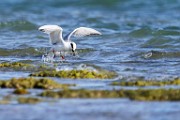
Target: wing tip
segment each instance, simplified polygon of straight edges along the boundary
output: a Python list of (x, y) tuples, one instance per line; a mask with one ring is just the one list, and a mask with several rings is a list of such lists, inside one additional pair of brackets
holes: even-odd
[(102, 35), (102, 33), (98, 31), (97, 30), (98, 34), (98, 35)]

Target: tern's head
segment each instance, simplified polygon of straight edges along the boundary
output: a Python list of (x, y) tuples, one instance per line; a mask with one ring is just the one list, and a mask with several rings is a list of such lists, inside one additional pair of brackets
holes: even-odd
[(49, 34), (56, 31), (62, 31), (62, 28), (60, 26), (56, 25), (44, 25), (38, 28), (40, 29), (37, 30), (44, 32), (44, 33)]

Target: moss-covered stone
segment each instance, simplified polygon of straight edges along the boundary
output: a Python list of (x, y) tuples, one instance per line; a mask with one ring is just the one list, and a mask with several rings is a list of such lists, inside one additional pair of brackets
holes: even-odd
[(26, 97), (18, 96), (10, 95), (6, 95), (8, 96), (4, 96), (0, 101), (0, 104), (10, 104), (14, 102), (15, 101), (16, 101), (21, 104), (34, 104), (44, 101), (40, 98), (36, 97)]
[(20, 97), (17, 99), (18, 103), (23, 104), (36, 104), (40, 102), (41, 102), (43, 101), (39, 98), (25, 97)]
[(57, 77), (64, 78), (79, 79), (87, 78), (88, 79), (110, 79), (115, 77), (116, 75), (116, 73), (115, 72), (105, 71), (101, 71), (97, 72), (86, 70), (70, 70), (64, 71), (66, 70), (59, 71), (55, 71), (55, 70), (53, 71), (42, 71), (31, 74), (30, 75), (30, 76), (43, 77)]
[(22, 95), (30, 93), (25, 89), (21, 88), (20, 88), (16, 89), (12, 92), (15, 94)]
[(109, 79), (113, 78), (118, 75), (114, 72), (112, 72), (104, 70), (100, 70), (96, 72), (95, 71), (87, 70), (68, 70), (56, 71), (54, 67), (55, 66), (48, 66), (44, 64), (36, 65), (30, 64), (19, 62), (2, 62), (4, 63), (0, 63), (0, 68), (7, 70), (7, 69), (11, 69), (20, 71), (23, 70), (27, 71), (31, 71), (35, 72), (29, 75), (31, 76), (42, 77), (58, 77), (63, 78), (80, 79), (86, 78), (89, 79)]
[(152, 81), (148, 80), (150, 81), (145, 80), (141, 80), (129, 81), (116, 81), (111, 84), (112, 85), (127, 86), (141, 86), (139, 87), (148, 86), (158, 86), (173, 85), (180, 85), (180, 79), (175, 79), (173, 80), (168, 80), (160, 81), (150, 80)]
[(52, 70), (56, 69), (55, 68), (51, 66), (47, 66), (46, 64), (38, 64), (38, 65), (26, 63), (18, 62), (2, 62), (4, 63), (0, 63), (0, 68), (3, 69), (8, 70), (6, 69), (11, 69), (19, 71), (23, 70), (28, 71), (34, 71), (32, 72), (37, 71)]
[(129, 90), (115, 90), (111, 91), (105, 90), (86, 90), (82, 89), (84, 90), (71, 90), (55, 91), (45, 91), (40, 94), (40, 96), (46, 97), (61, 98), (128, 98), (132, 100), (149, 101), (180, 101), (180, 90), (178, 89), (147, 89)]
[(28, 68), (32, 68), (33, 66), (30, 64), (23, 63), (17, 62), (2, 62), (4, 63), (0, 63), (0, 68), (8, 68), (19, 69), (23, 69), (24, 68), (25, 70), (28, 66)]
[(0, 81), (0, 87), (3, 88), (10, 88), (25, 89), (33, 88), (46, 89), (56, 89), (60, 88), (61, 89), (65, 89), (69, 87), (70, 86), (72, 85), (68, 84), (61, 84), (57, 82), (56, 82), (53, 80), (45, 78), (37, 79), (31, 77), (29, 78), (17, 78), (19, 79), (13, 78), (9, 80)]

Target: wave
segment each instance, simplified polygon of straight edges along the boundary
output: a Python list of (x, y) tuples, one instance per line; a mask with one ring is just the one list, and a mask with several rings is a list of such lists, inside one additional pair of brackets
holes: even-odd
[(0, 56), (17, 56), (21, 57), (30, 56), (40, 56), (45, 52), (45, 48), (39, 48), (39, 49), (31, 47), (27, 47), (29, 48), (15, 49), (8, 49), (0, 48)]
[(140, 46), (143, 48), (179, 48), (180, 44), (178, 41), (180, 40), (178, 38), (174, 38), (169, 36), (170, 37), (154, 37), (150, 39)]
[(171, 52), (157, 51), (149, 51), (145, 53), (142, 53), (141, 56), (146, 59), (156, 59), (169, 58), (167, 59), (174, 58), (180, 58), (180, 52)]
[(16, 20), (12, 21), (6, 21), (0, 22), (0, 29), (10, 29), (14, 31), (27, 31), (34, 30), (38, 27), (33, 23), (32, 22), (25, 20)]
[(142, 28), (140, 29), (134, 30), (128, 34), (131, 36), (134, 37), (146, 37), (152, 35), (153, 32), (154, 31), (149, 28)]
[[(14, 56), (18, 57), (16, 56), (23, 57), (28, 56), (32, 57), (36, 57), (36, 56), (40, 57), (44, 54), (48, 52), (50, 48), (41, 48), (27, 47), (27, 48), (11, 49), (0, 48), (0, 56), (5, 56), (3, 57), (8, 56)], [(85, 49), (77, 49), (77, 53), (80, 54), (85, 54), (96, 50), (88, 48), (87, 48)]]

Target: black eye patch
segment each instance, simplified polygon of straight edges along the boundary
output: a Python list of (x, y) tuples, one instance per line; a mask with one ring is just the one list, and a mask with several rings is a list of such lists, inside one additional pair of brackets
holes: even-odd
[(71, 45), (72, 50), (74, 57), (75, 55), (75, 53), (73, 43), (69, 44)]
[(74, 48), (73, 43), (70, 44), (72, 49)]

